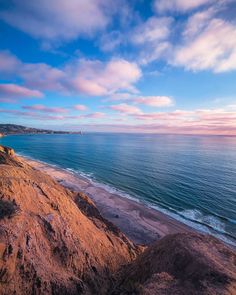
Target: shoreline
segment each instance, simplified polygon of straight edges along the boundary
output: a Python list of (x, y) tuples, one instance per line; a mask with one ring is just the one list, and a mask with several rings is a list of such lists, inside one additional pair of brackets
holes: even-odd
[(169, 234), (188, 232), (196, 232), (197, 230), (155, 209), (149, 207), (144, 204), (137, 201), (126, 198), (116, 193), (110, 192), (104, 188), (95, 185), (88, 179), (84, 177), (51, 165), (46, 163), (31, 159), (24, 156), (18, 156), (21, 158), (31, 166), (48, 174), (65, 187), (74, 191), (82, 192), (89, 196), (96, 205), (98, 209), (104, 217), (119, 227), (122, 232), (131, 240), (137, 244), (147, 245)]

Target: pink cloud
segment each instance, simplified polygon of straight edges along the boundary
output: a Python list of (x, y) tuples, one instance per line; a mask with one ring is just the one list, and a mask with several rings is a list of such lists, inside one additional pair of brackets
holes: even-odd
[(38, 98), (43, 96), (43, 93), (37, 90), (33, 90), (25, 87), (14, 84), (0, 84), (0, 94), (1, 96), (14, 97), (38, 97)]
[(47, 108), (40, 105), (35, 105), (37, 106), (27, 107), (22, 107), (28, 111), (13, 110), (11, 109), (0, 109), (0, 113), (7, 114), (14, 116), (23, 117), (29, 118), (41, 121), (44, 120), (54, 121), (55, 120), (65, 121), (70, 120), (97, 120), (101, 119), (105, 117), (105, 114), (101, 112), (97, 112), (85, 114), (77, 116), (69, 115), (56, 115), (46, 114), (49, 113), (64, 113), (68, 110), (65, 110), (61, 108)]
[[(0, 71), (4, 74), (12, 75), (14, 77), (16, 76), (24, 80), (26, 86), (32, 87), (36, 89), (62, 92), (64, 94), (71, 94), (80, 93), (93, 96), (111, 95), (120, 91), (126, 91), (136, 93), (138, 92), (134, 85), (140, 78), (142, 74), (141, 70), (137, 64), (123, 59), (111, 60), (107, 62), (103, 62), (96, 60), (74, 60), (69, 62), (60, 68), (55, 68), (43, 63), (38, 63), (32, 64), (28, 63), (24, 63), (17, 59), (13, 56), (8, 54), (10, 59), (9, 64), (4, 66), (2, 71), (0, 63)], [(10, 61), (16, 59), (16, 63)]]
[(68, 111), (67, 109), (58, 107), (47, 107), (43, 105), (39, 105), (40, 104), (36, 105), (28, 106), (23, 106), (23, 109), (29, 110), (42, 112), (49, 113), (67, 113)]
[(130, 105), (123, 103), (122, 104), (114, 105), (110, 106), (110, 110), (111, 109), (118, 112), (125, 114), (133, 114), (137, 115), (142, 114), (142, 112), (138, 107)]
[(75, 109), (80, 111), (84, 111), (88, 109), (87, 108), (85, 105), (83, 105), (77, 104), (79, 105), (75, 105), (74, 108)]
[(0, 113), (9, 114), (14, 116), (23, 117), (29, 118), (41, 121), (44, 120), (52, 120), (50, 121), (59, 120), (64, 120), (65, 118), (64, 116), (60, 116), (48, 115), (32, 112), (24, 111), (14, 110), (4, 109), (0, 109)]
[(8, 77), (17, 77), (23, 80), (28, 87), (35, 88), (42, 90), (47, 90), (62, 91), (66, 92), (69, 87), (63, 84), (66, 83), (66, 74), (62, 70), (43, 63), (34, 63), (36, 64), (28, 63), (24, 63), (16, 57), (9, 52), (4, 51), (0, 52), (0, 73)]
[(144, 97), (139, 97), (132, 100), (132, 101), (136, 103), (145, 105), (149, 106), (158, 107), (162, 107), (171, 106), (173, 103), (172, 99), (170, 97), (164, 96), (142, 96)]
[(20, 67), (16, 69), (18, 74), (25, 82), (28, 86), (43, 90), (55, 91), (64, 92), (64, 93), (69, 91), (69, 84), (68, 86), (66, 85), (67, 81), (67, 76), (65, 72), (61, 69), (55, 68), (43, 63), (39, 63), (33, 64), (22, 63)]
[(107, 63), (103, 63), (99, 61), (92, 61), (86, 60), (80, 61), (78, 65), (69, 67), (74, 74), (73, 85), (74, 89), (85, 94), (98, 96), (105, 95), (110, 95), (118, 91), (123, 90), (127, 90), (131, 92), (138, 92), (133, 85), (135, 83), (140, 79), (141, 75), (141, 71), (137, 64), (128, 61), (123, 59), (118, 59), (116, 60), (112, 60)]
[[(79, 125), (80, 131), (82, 127), (85, 131), (116, 132), (138, 133), (143, 132), (141, 133), (163, 134), (180, 134), (213, 135), (217, 135), (236, 136), (236, 126), (230, 126), (232, 127), (224, 126), (217, 126), (209, 128), (209, 127), (204, 125), (188, 126), (169, 126), (165, 124), (158, 123), (148, 124), (132, 124), (116, 123), (118, 124), (88, 123), (90, 124), (84, 123)], [(78, 130), (78, 125), (71, 124), (65, 125), (73, 130)]]
[[(105, 131), (134, 132), (165, 133), (188, 134), (208, 134), (231, 135), (236, 135), (236, 112), (225, 109), (209, 109), (189, 111), (185, 110), (178, 110), (167, 113), (162, 112), (146, 114), (144, 113), (135, 113), (135, 110), (130, 110), (123, 112), (124, 108), (119, 108), (120, 111), (134, 119), (130, 125), (125, 124), (125, 120), (120, 119), (116, 120), (117, 124), (111, 124), (89, 125), (93, 126), (94, 130), (99, 130), (104, 129)], [(24, 117), (41, 121), (46, 120), (52, 121), (57, 120), (65, 122), (68, 120), (80, 120), (82, 125), (86, 124), (87, 120), (99, 120), (104, 118), (106, 114), (98, 112), (80, 115), (79, 116), (63, 115), (55, 115), (45, 114), (41, 112), (29, 111), (10, 110), (0, 109), (0, 113), (8, 114), (13, 116)]]
[(105, 116), (105, 114), (101, 112), (94, 112), (96, 113), (92, 113), (84, 115), (83, 117), (86, 118), (98, 119), (106, 117)]
[(76, 90), (84, 94), (86, 94), (92, 96), (99, 96), (106, 95), (107, 91), (108, 90), (104, 87), (96, 83), (97, 82), (89, 79), (85, 79), (82, 77), (78, 76), (78, 77), (74, 79), (74, 85), (73, 85)]
[(216, 110), (214, 109), (204, 110), (196, 110), (192, 111), (178, 110), (173, 112), (165, 113), (156, 113), (142, 114), (134, 115), (135, 119), (145, 122), (151, 122), (154, 124), (158, 123), (167, 128), (178, 129), (179, 131), (191, 133), (191, 131), (196, 134), (199, 127), (199, 134), (204, 132), (209, 134), (212, 130), (216, 130), (213, 132), (215, 135), (218, 129), (221, 135), (220, 130), (228, 130), (229, 134), (231, 129), (236, 129), (236, 112), (230, 111), (223, 109)]
[(171, 97), (165, 96), (138, 96), (138, 97), (133, 94), (127, 93), (116, 93), (107, 98), (103, 100), (107, 102), (114, 101), (126, 101), (132, 103), (145, 105), (155, 107), (168, 107), (173, 105), (173, 100)]
[(105, 113), (99, 112), (95, 112), (93, 113), (86, 114), (75, 116), (67, 116), (67, 119), (100, 119), (105, 117)]

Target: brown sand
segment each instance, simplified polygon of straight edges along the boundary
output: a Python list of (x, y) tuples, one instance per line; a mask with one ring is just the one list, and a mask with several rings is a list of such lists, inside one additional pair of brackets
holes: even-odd
[(193, 229), (186, 225), (157, 210), (148, 207), (135, 201), (128, 199), (116, 194), (109, 192), (103, 188), (95, 186), (94, 184), (87, 179), (64, 170), (42, 163), (24, 157), (24, 160), (29, 164), (35, 168), (45, 172), (62, 184), (62, 185), (75, 191), (81, 191), (88, 195), (94, 202), (103, 216), (115, 224), (133, 241), (138, 244), (149, 244), (169, 234), (188, 232), (193, 232)]

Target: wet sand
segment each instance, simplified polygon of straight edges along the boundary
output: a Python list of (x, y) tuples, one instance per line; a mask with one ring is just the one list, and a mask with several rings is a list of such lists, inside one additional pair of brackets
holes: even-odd
[(77, 174), (36, 161), (24, 157), (20, 157), (29, 164), (35, 168), (40, 170), (46, 173), (58, 181), (62, 185), (72, 190), (83, 192), (89, 196), (94, 202), (103, 216), (115, 224), (133, 241), (138, 244), (149, 244), (157, 240), (166, 235), (181, 232), (191, 232), (195, 230), (186, 225), (157, 210), (148, 207), (144, 204), (128, 199), (117, 194), (109, 192), (105, 188), (99, 187), (94, 184), (89, 180)]

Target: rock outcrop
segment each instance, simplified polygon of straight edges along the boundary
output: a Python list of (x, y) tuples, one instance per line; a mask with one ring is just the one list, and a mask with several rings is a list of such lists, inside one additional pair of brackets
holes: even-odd
[(147, 248), (134, 245), (115, 225), (103, 218), (93, 202), (84, 193), (76, 193), (68, 190), (55, 181), (49, 176), (33, 168), (16, 157), (12, 149), (0, 146), (0, 295), (52, 294), (121, 295), (137, 294), (154, 295), (198, 295), (225, 295), (236, 295), (236, 256), (235, 251), (213, 237), (194, 233), (169, 235)]
[(13, 149), (8, 147), (2, 146), (0, 146), (0, 153), (2, 153), (10, 156), (14, 156), (15, 153)]

